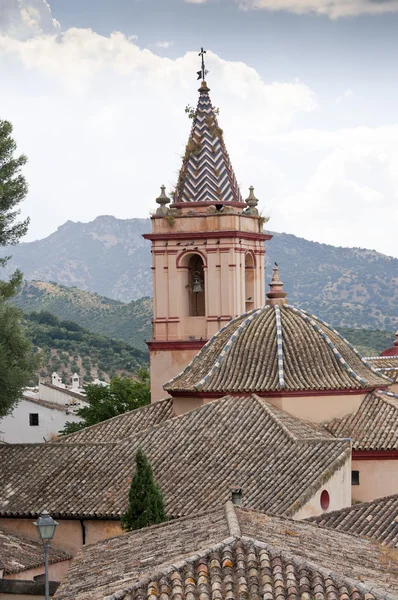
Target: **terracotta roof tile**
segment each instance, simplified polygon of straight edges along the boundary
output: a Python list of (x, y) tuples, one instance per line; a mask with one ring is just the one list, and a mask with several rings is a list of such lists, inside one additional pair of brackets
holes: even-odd
[(70, 444), (85, 443), (105, 443), (118, 441), (131, 436), (140, 431), (146, 429), (173, 417), (173, 404), (170, 398), (137, 409), (117, 416), (77, 432), (65, 436), (61, 436), (51, 443), (66, 443)]
[(386, 376), (393, 380), (394, 382), (398, 380), (398, 356), (379, 356), (377, 357), (370, 357), (366, 358), (367, 362)]
[[(27, 537), (12, 533), (0, 528), (0, 563), (2, 563), (6, 574), (18, 573), (44, 565), (44, 559), (43, 544), (38, 540), (33, 540)], [(53, 544), (49, 552), (49, 562), (53, 563), (71, 559), (72, 556), (61, 550), (56, 549)]]
[[(287, 391), (355, 389), (387, 386), (391, 381), (369, 366), (354, 348), (334, 329), (316, 317), (289, 305), (277, 306), (266, 306), (241, 316), (224, 327), (210, 340), (182, 373), (164, 385), (164, 389), (171, 393), (176, 392), (195, 393), (199, 391), (216, 393), (263, 392)], [(281, 336), (276, 335), (280, 324)]]
[(0, 445), (0, 515), (35, 515), (45, 505), (52, 516), (98, 516), (119, 517), (126, 509), (129, 487), (133, 473), (135, 452), (139, 446), (143, 448), (152, 464), (158, 482), (165, 496), (167, 513), (175, 516), (210, 509), (229, 499), (232, 488), (242, 487), (244, 505), (253, 508), (278, 512), (284, 514), (293, 514), (315, 494), (327, 473), (329, 478), (350, 456), (350, 443), (344, 440), (337, 440), (316, 426), (303, 422), (273, 407), (263, 399), (252, 397), (226, 397), (137, 433), (132, 437), (113, 444), (84, 444)]
[(238, 527), (231, 530), (231, 508), (227, 519), (223, 510), (201, 514), (133, 532), (83, 548), (75, 559), (69, 572), (56, 593), (55, 600), (168, 600), (172, 598), (180, 600), (238, 600), (244, 598), (268, 600), (366, 600), (398, 597), (398, 553), (394, 552), (381, 556), (379, 547), (372, 542), (345, 534), (320, 528), (310, 523), (296, 521), (232, 507)]
[(384, 546), (398, 548), (398, 495), (392, 495), (369, 502), (356, 504), (338, 511), (329, 512), (308, 520), (316, 522), (320, 526), (329, 528), (347, 533), (360, 535), (375, 540)]
[(393, 450), (398, 449), (398, 395), (392, 393), (387, 391), (377, 390), (367, 395), (360, 405), (356, 412), (339, 419), (334, 419), (324, 426), (329, 432), (337, 437), (348, 437), (352, 439), (352, 446), (354, 450)]

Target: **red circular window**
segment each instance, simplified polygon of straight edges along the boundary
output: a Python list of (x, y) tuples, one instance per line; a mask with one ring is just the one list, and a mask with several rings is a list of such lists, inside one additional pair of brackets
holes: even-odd
[(327, 510), (329, 508), (330, 502), (330, 498), (329, 493), (325, 490), (323, 490), (321, 494), (320, 501), (321, 506), (323, 510)]

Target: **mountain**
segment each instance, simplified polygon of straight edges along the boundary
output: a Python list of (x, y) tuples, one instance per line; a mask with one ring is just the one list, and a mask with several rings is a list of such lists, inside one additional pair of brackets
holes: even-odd
[(147, 347), (144, 340), (151, 337), (152, 299), (147, 297), (129, 303), (125, 303), (82, 290), (75, 287), (69, 287), (50, 282), (32, 281), (23, 283), (19, 294), (11, 301), (27, 314), (33, 311), (47, 311), (59, 318), (72, 321), (93, 332), (124, 341), (134, 347), (147, 353)]
[(116, 375), (131, 376), (141, 367), (149, 367), (148, 354), (139, 350), (124, 342), (111, 339), (105, 336), (96, 334), (68, 320), (61, 320), (50, 313), (44, 312), (35, 312), (25, 316), (24, 325), (28, 337), (31, 341), (35, 350), (42, 353), (42, 366), (39, 374), (49, 382), (53, 371), (64, 377), (64, 382), (69, 382), (73, 373), (77, 372), (81, 377), (81, 382), (88, 383), (97, 377), (108, 379)]
[[(274, 233), (273, 239), (266, 244), (268, 268), (266, 278), (270, 277), (270, 264), (277, 260), (290, 302), (316, 314), (336, 326), (389, 330), (398, 329), (398, 259), (383, 255), (375, 251), (356, 248), (345, 248), (312, 242), (286, 233)], [(7, 268), (9, 273), (19, 267), (27, 280), (53, 281), (66, 286), (73, 286), (116, 300), (127, 302), (152, 294), (150, 259), (150, 245), (140, 235), (151, 230), (149, 219), (132, 219), (122, 220), (109, 216), (101, 216), (88, 223), (68, 221), (47, 238), (3, 250), (2, 256), (12, 254), (12, 258)]]
[[(152, 301), (149, 297), (128, 303), (124, 303), (88, 292), (79, 289), (46, 282), (33, 281), (24, 283), (18, 295), (13, 299), (13, 303), (27, 313), (34, 311), (46, 311), (61, 319), (75, 322), (93, 332), (128, 342), (132, 346), (147, 352), (147, 347), (144, 340), (151, 338)], [(339, 327), (340, 332), (364, 355), (376, 355), (392, 344), (394, 337), (393, 333), (389, 331), (372, 331), (365, 329), (348, 329)]]

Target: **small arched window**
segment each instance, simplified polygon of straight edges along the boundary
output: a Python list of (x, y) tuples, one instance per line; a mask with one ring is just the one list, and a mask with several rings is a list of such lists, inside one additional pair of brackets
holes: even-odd
[(329, 508), (330, 502), (330, 496), (327, 490), (323, 490), (321, 494), (320, 500), (321, 508), (325, 511)]
[(205, 316), (205, 288), (204, 265), (202, 257), (195, 254), (190, 257), (188, 264), (188, 279), (189, 277), (188, 292), (190, 294), (189, 303), (189, 316)]
[(245, 308), (246, 312), (254, 308), (255, 305), (254, 300), (254, 280), (255, 270), (254, 259), (252, 254), (248, 252), (245, 256)]

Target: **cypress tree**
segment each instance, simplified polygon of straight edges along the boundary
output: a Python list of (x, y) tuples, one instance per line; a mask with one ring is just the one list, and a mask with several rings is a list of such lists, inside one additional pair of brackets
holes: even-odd
[(163, 522), (167, 520), (167, 516), (165, 512), (163, 496), (158, 485), (155, 481), (151, 465), (143, 451), (139, 448), (136, 454), (136, 470), (130, 488), (128, 509), (121, 519), (123, 529), (130, 531), (151, 525)]

